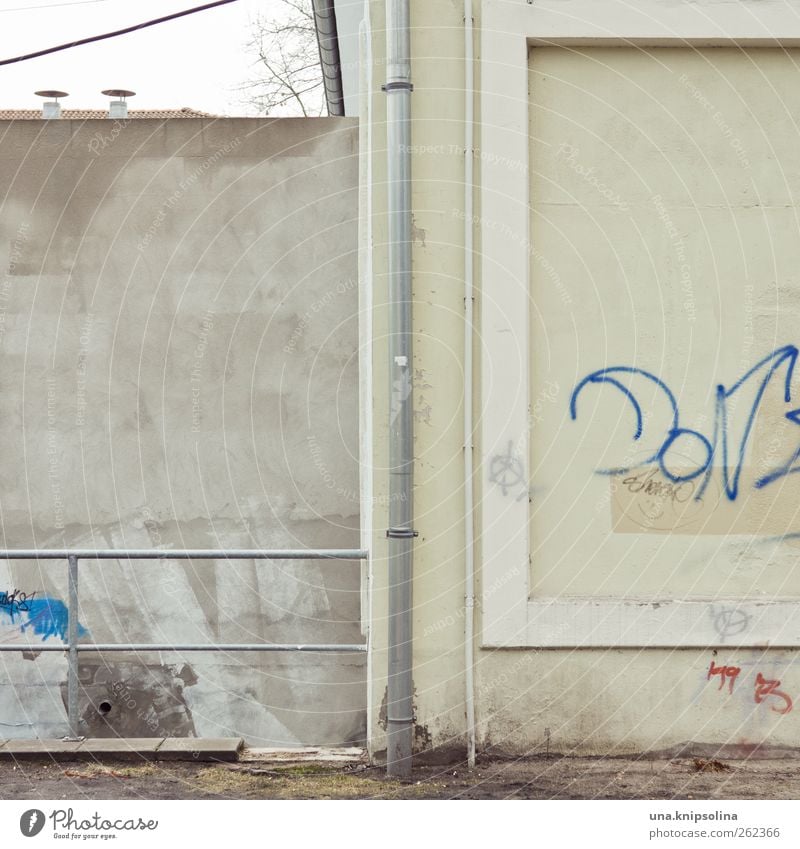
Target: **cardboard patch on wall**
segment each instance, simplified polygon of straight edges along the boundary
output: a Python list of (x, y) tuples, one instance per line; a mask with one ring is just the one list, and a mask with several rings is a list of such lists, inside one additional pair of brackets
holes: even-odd
[(800, 476), (789, 473), (766, 488), (756, 485), (776, 470), (784, 469), (797, 449), (800, 431), (785, 415), (785, 404), (777, 399), (763, 405), (754, 421), (752, 432), (746, 443), (747, 464), (741, 466), (737, 476), (733, 461), (725, 471), (721, 465), (714, 465), (699, 475), (697, 469), (684, 461), (680, 467), (669, 466), (669, 475), (656, 463), (647, 463), (610, 478), (611, 527), (614, 533), (654, 533), (659, 534), (781, 536), (793, 535), (800, 526)]

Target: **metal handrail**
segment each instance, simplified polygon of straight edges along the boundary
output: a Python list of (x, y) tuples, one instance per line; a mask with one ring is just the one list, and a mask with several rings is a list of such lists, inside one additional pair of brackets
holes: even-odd
[(179, 550), (159, 549), (152, 550), (142, 549), (27, 549), (11, 550), (0, 550), (0, 560), (57, 559), (67, 559), (72, 556), (82, 559), (271, 559), (275, 560), (318, 559), (360, 560), (368, 558), (368, 551), (355, 549), (257, 549), (251, 550), (241, 549), (225, 550), (203, 549), (183, 549)]
[(365, 644), (196, 644), (192, 643), (171, 645), (166, 644), (128, 643), (101, 644), (79, 643), (78, 620), (78, 560), (142, 560), (241, 559), (264, 560), (362, 560), (368, 558), (368, 551), (359, 549), (272, 549), (236, 550), (186, 549), (177, 550), (159, 549), (152, 550), (138, 549), (0, 549), (0, 560), (17, 560), (66, 559), (68, 563), (68, 641), (59, 645), (11, 644), (0, 645), (0, 652), (15, 651), (21, 652), (64, 651), (68, 652), (67, 709), (70, 731), (67, 740), (81, 740), (78, 700), (78, 653), (89, 651), (104, 652), (127, 651), (143, 652), (156, 651), (248, 651), (351, 652), (366, 652)]
[[(340, 652), (366, 652), (366, 644), (251, 644), (171, 644), (167, 643), (157, 644), (142, 643), (138, 644), (105, 644), (83, 643), (77, 646), (78, 652), (89, 651), (103, 652), (124, 651), (136, 651), (140, 652), (155, 651), (161, 652), (174, 651), (256, 651)], [(49, 645), (1, 644), (0, 651), (25, 651), (35, 653), (46, 651), (62, 652), (69, 649), (69, 644)]]

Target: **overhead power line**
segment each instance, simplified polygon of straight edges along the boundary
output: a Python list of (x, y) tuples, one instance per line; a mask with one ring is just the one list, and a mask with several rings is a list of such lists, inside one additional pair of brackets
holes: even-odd
[(0, 66), (7, 65), (39, 57), (83, 45), (123, 35), (212, 8), (228, 4), (238, 0), (216, 0), (216, 1), (134, 25), (118, 30), (86, 38), (12, 58), (0, 60)]

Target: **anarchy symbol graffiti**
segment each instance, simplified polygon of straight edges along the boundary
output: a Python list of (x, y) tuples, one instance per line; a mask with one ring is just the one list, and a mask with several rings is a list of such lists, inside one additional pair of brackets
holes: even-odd
[(490, 462), (489, 476), (490, 482), (497, 484), (501, 489), (503, 496), (508, 495), (509, 491), (525, 483), (525, 472), (523, 464), (516, 455), (514, 450), (513, 441), (509, 441), (506, 453), (493, 456)]
[(712, 605), (710, 611), (714, 627), (720, 637), (724, 638), (737, 635), (742, 633), (749, 627), (750, 616), (746, 612), (733, 607), (722, 607), (716, 608)]

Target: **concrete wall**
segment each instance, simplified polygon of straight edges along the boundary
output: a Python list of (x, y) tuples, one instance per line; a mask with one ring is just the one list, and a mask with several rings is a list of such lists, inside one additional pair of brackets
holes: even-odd
[[(609, 39), (609, 35), (686, 38), (760, 37), (765, 31), (798, 36), (787, 14), (752, 3), (698, 3), (690, 9), (650, 2), (642, 19), (617, 3), (475, 1), (473, 7), (477, 29), (478, 65), (475, 236), (482, 269), (475, 351), (493, 385), (477, 380), (476, 425), (510, 422), (511, 408), (489, 404), (497, 383), (516, 388), (524, 431), (509, 429), (501, 444), (519, 477), (512, 492), (490, 462), (494, 446), (477, 443), (473, 468), (478, 487), (475, 526), (481, 549), (475, 667), (479, 746), (517, 751), (630, 752), (680, 747), (688, 741), (746, 754), (761, 746), (797, 746), (798, 628), (790, 609), (799, 592), (794, 568), (796, 476), (783, 477), (772, 492), (753, 486), (758, 478), (796, 458), (796, 382), (785, 397), (788, 353), (762, 397), (749, 385), (729, 412), (730, 454), (745, 444), (739, 493), (725, 493), (722, 456), (707, 462), (704, 438), (688, 432), (670, 456), (673, 475), (708, 475), (715, 498), (694, 502), (691, 515), (675, 510), (666, 489), (643, 499), (622, 480), (595, 474), (597, 467), (617, 466), (635, 449), (652, 457), (668, 436), (656, 392), (636, 387), (646, 433), (634, 442), (635, 409), (614, 386), (590, 386), (573, 421), (568, 400), (583, 378), (617, 364), (648, 371), (668, 383), (680, 409), (680, 424), (722, 448), (714, 429), (716, 385), (735, 386), (738, 378), (796, 342), (797, 201), (792, 189), (798, 162), (791, 53), (671, 49), (658, 60), (633, 50), (543, 50), (529, 63), (525, 36)], [(415, 475), (414, 682), (418, 748), (462, 750), (465, 744), (463, 434), (460, 379), (463, 372), (463, 21), (461, 4), (412, 3), (414, 282), (416, 453)], [(377, 294), (386, 264), (385, 169), (383, 3), (373, 1), (375, 225), (375, 422), (385, 421), (386, 308)], [(385, 542), (376, 529), (372, 547), (375, 556), (373, 751), (384, 748), (385, 646)], [(528, 612), (554, 599), (571, 606), (552, 631), (554, 648), (543, 650)], [(639, 625), (626, 644), (624, 631), (637, 604), (656, 622), (665, 599), (679, 607), (659, 646), (656, 630)], [(518, 557), (486, 517), (512, 510), (530, 543)], [(514, 287), (519, 295), (505, 325), (488, 321), (484, 308)], [(509, 193), (492, 190), (500, 215), (488, 220), (479, 188), (500, 171)], [(385, 467), (387, 455), (381, 432), (375, 441), (375, 468)], [(499, 338), (516, 347), (514, 356), (490, 357)], [(372, 526), (386, 528), (386, 510), (376, 497)], [(504, 160), (491, 138), (523, 150)], [(483, 86), (490, 72), (497, 82), (489, 104)], [(699, 630), (685, 649), (683, 622)], [(505, 641), (486, 638), (490, 607), (492, 627)], [(503, 230), (505, 209), (521, 224)], [(385, 496), (384, 479), (376, 474), (375, 493)], [(742, 440), (748, 420), (755, 423), (751, 438)]]
[[(0, 124), (0, 350), (3, 366), (0, 376), (0, 521), (3, 547), (359, 547), (357, 358), (357, 127), (351, 119), (193, 120), (175, 121), (31, 121)], [(365, 665), (363, 655), (168, 654), (81, 656), (85, 732), (95, 736), (242, 735), (255, 745), (348, 743), (364, 738)], [(83, 562), (80, 623), (96, 642), (360, 642), (360, 564), (300, 562)], [(59, 736), (66, 731), (63, 693), (66, 661), (60, 654), (2, 655), (0, 737)], [(64, 633), (65, 566), (60, 563), (0, 565), (0, 590), (23, 592), (0, 607), (2, 641), (57, 641)], [(102, 700), (112, 707), (103, 717), (96, 710)]]

